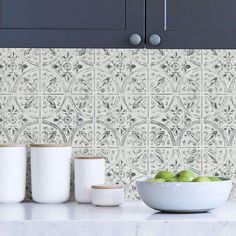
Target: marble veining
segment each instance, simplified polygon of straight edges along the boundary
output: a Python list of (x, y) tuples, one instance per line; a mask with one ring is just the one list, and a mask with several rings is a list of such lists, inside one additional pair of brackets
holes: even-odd
[(219, 208), (208, 213), (192, 214), (167, 214), (154, 211), (146, 206), (141, 202), (126, 202), (120, 207), (97, 207), (87, 204), (80, 204), (73, 202), (62, 204), (44, 204), (28, 203), (8, 205), (10, 204), (0, 205), (0, 231), (2, 236), (16, 236), (20, 235), (29, 236), (36, 236), (40, 235), (49, 236), (53, 234), (59, 236), (75, 235), (92, 236), (99, 234), (105, 236), (116, 236), (120, 235), (125, 236), (183, 236), (187, 235), (206, 236), (212, 235), (217, 236), (234, 236), (236, 228), (236, 202), (228, 202)]

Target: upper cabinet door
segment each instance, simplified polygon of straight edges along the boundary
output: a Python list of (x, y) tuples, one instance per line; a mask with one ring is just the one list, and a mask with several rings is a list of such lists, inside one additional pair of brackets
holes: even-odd
[(135, 48), (144, 47), (145, 31), (145, 0), (0, 0), (0, 47), (66, 47), (70, 48), (77, 47), (95, 47), (100, 48), (104, 47), (119, 48)]
[(147, 47), (152, 48), (204, 48), (208, 49), (217, 48), (236, 48), (236, 15), (235, 11), (236, 7), (236, 0), (146, 0), (147, 4), (147, 8), (146, 12), (147, 16), (146, 29), (146, 37)]

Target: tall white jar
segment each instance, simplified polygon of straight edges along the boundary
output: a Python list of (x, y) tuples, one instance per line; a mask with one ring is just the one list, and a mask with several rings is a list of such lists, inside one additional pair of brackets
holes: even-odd
[(0, 203), (17, 203), (23, 201), (25, 197), (26, 179), (27, 152), (26, 145), (8, 144), (1, 144), (0, 147)]
[(41, 203), (61, 203), (66, 201), (69, 199), (70, 191), (70, 178), (71, 160), (72, 150), (71, 146), (60, 144), (32, 144), (31, 147), (31, 173), (32, 193), (32, 197), (34, 201)]
[(92, 201), (92, 197), (91, 186), (94, 185), (100, 185), (104, 184), (105, 180), (105, 159), (102, 157), (96, 156), (93, 156), (89, 157), (75, 157), (74, 163), (75, 185), (75, 200), (79, 202), (80, 203), (91, 203)]

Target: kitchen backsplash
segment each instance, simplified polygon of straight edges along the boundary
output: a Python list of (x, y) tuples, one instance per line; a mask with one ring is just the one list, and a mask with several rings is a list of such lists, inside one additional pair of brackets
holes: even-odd
[[(133, 199), (137, 197), (135, 186), (135, 179), (152, 174), (161, 169), (177, 170), (185, 168), (190, 168), (200, 174), (230, 176), (236, 179), (236, 51), (224, 50), (132, 50), (54, 49), (0, 49), (0, 143), (14, 142), (23, 143), (72, 143), (74, 150), (74, 155), (102, 155), (106, 157), (107, 182), (125, 184), (126, 198)], [(28, 175), (27, 197), (30, 198), (30, 179)], [(236, 199), (236, 187), (234, 187), (230, 198)]]

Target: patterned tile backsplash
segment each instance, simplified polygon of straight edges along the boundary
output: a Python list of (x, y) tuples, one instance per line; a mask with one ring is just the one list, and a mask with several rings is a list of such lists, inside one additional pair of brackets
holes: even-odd
[[(236, 181), (236, 51), (223, 50), (108, 50), (74, 49), (0, 49), (0, 142), (39, 143), (72, 143), (74, 150), (74, 154), (96, 154), (106, 156), (107, 182), (124, 184), (127, 199), (136, 199), (135, 179), (145, 175), (150, 175), (161, 169), (167, 169), (175, 171), (184, 168), (190, 168), (200, 174), (230, 176)], [(230, 198), (236, 199), (236, 187), (234, 187)], [(30, 181), (28, 176), (27, 196), (30, 197)]]

